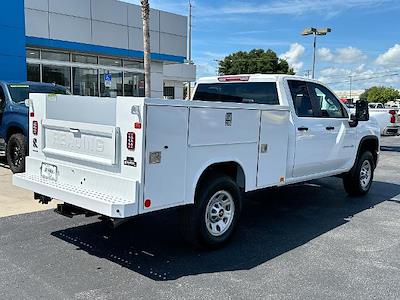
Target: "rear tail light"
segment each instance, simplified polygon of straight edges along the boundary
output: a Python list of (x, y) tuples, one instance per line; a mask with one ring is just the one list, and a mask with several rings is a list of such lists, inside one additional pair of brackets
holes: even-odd
[(393, 124), (396, 123), (396, 112), (395, 110), (391, 110), (390, 109), (389, 114), (391, 114), (390, 122)]
[(33, 135), (38, 135), (38, 121), (33, 121), (32, 124), (32, 131)]
[(128, 132), (127, 135), (127, 148), (130, 150), (134, 150), (135, 148), (135, 144), (136, 140), (135, 133), (133, 132)]

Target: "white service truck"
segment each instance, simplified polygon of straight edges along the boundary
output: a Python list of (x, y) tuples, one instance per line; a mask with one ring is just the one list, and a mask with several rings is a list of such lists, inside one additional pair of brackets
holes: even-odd
[(378, 124), (380, 128), (380, 131), (381, 135), (398, 135), (400, 132), (400, 116), (398, 110), (399, 109), (381, 108), (370, 108), (369, 110), (370, 118), (375, 120)]
[(368, 104), (359, 101), (355, 114), (350, 115), (347, 109), (327, 87), (317, 81), (289, 75), (239, 75), (204, 78), (197, 83), (192, 101), (121, 97), (115, 99), (64, 95), (32, 95), (29, 101), (30, 111), (29, 155), (26, 160), (26, 173), (13, 175), (15, 185), (34, 191), (36, 199), (46, 202), (53, 198), (66, 202), (57, 209), (63, 214), (72, 215), (78, 211), (95, 212), (116, 221), (151, 212), (174, 207), (181, 207), (183, 232), (186, 238), (196, 244), (208, 247), (219, 247), (230, 239), (239, 220), (243, 193), (254, 190), (291, 184), (336, 175), (343, 177), (345, 190), (351, 195), (364, 195), (370, 190), (379, 153), (379, 129), (375, 122), (368, 122)]

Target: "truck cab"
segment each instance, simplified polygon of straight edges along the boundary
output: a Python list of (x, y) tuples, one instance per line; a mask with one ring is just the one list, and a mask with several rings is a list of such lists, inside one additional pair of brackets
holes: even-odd
[[(192, 100), (198, 100), (230, 102), (269, 104), (290, 107), (289, 131), (287, 154), (287, 170), (286, 177), (288, 182), (296, 182), (345, 172), (353, 166), (360, 143), (363, 139), (373, 140), (377, 149), (378, 143), (379, 129), (375, 123), (370, 121), (356, 122), (352, 120), (350, 111), (329, 88), (322, 83), (314, 80), (297, 76), (253, 74), (255, 75), (242, 75), (211, 77), (203, 78), (198, 81), (193, 94)], [(378, 155), (374, 153), (376, 161)]]
[(56, 94), (68, 94), (67, 90), (63, 87), (53, 84), (29, 82), (10, 82), (0, 81), (0, 156), (6, 156), (8, 164), (13, 173), (19, 173), (24, 171), (25, 167), (25, 157), (28, 151), (27, 144), (27, 139), (29, 130), (28, 119), (29, 108), (25, 104), (25, 100), (29, 98), (29, 94), (41, 93)]

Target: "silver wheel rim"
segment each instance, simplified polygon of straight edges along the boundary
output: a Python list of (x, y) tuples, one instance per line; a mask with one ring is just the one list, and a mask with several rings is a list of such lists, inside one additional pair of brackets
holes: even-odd
[(235, 211), (235, 206), (232, 195), (228, 191), (222, 190), (217, 192), (211, 197), (209, 201), (206, 209), (205, 220), (207, 229), (209, 233), (213, 236), (220, 236), (224, 234), (230, 227), (232, 223), (234, 217)]
[(363, 190), (367, 189), (370, 183), (372, 175), (372, 168), (371, 163), (367, 160), (365, 160), (362, 165), (361, 167), (360, 176), (360, 184)]

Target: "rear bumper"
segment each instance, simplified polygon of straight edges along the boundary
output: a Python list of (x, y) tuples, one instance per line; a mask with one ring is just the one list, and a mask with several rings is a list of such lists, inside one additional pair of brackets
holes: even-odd
[(52, 198), (57, 199), (62, 201), (90, 211), (114, 218), (124, 218), (133, 216), (137, 214), (137, 203), (110, 195), (72, 185), (71, 184), (59, 183), (51, 180), (45, 179), (37, 175), (29, 175), (25, 173), (13, 175), (13, 184), (18, 186)]
[(396, 125), (394, 126), (387, 126), (383, 131), (383, 135), (396, 135), (400, 133), (400, 126)]

